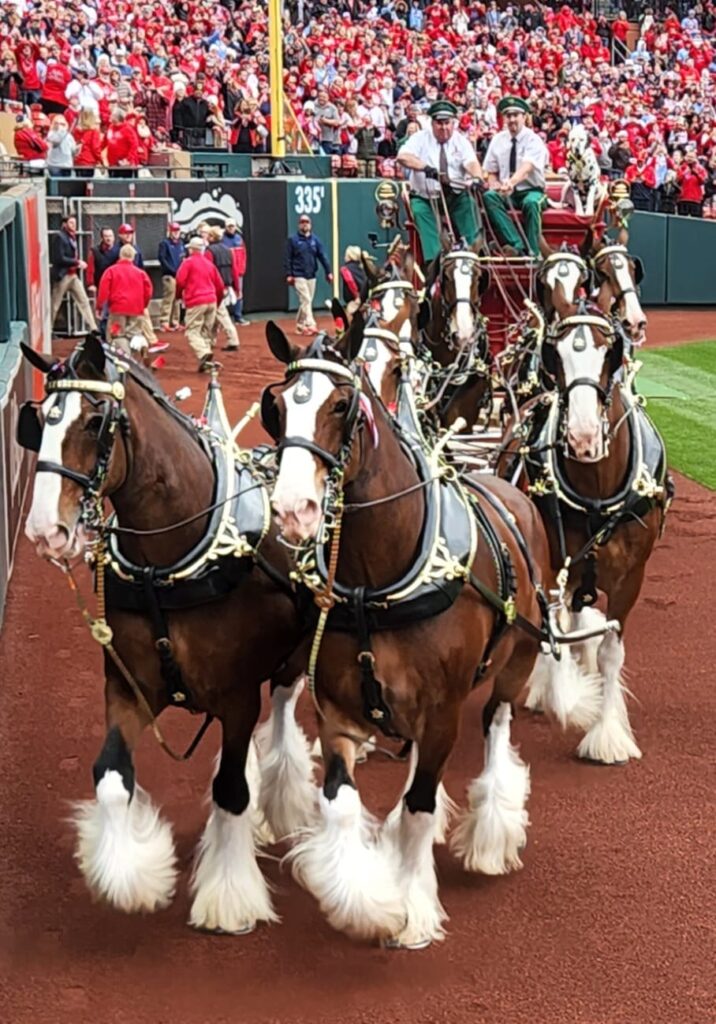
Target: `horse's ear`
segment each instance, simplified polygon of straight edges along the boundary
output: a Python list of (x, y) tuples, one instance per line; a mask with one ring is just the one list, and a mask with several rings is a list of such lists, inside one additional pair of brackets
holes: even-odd
[(402, 266), (402, 271), (404, 279), (413, 282), (415, 273), (415, 260), (413, 255), (408, 249), (403, 257)]
[(20, 346), (22, 353), (31, 365), (45, 375), (49, 372), (54, 364), (54, 361), (48, 359), (23, 342), (21, 342)]
[(81, 348), (83, 358), (97, 373), (101, 374), (105, 371), (106, 355), (99, 332), (93, 330), (85, 338)]
[(349, 320), (345, 309), (339, 300), (334, 297), (331, 303), (331, 310), (332, 316), (337, 325), (342, 323), (342, 330), (345, 331), (349, 328)]
[(296, 350), (290, 343), (281, 328), (274, 321), (269, 320), (266, 325), (266, 337), (269, 348), (275, 358), (286, 365), (293, 361)]
[(629, 239), (629, 232), (627, 227), (621, 226), (618, 231), (616, 239), (616, 243), (625, 247), (628, 247)]
[(548, 243), (542, 234), (540, 234), (538, 242), (540, 252), (544, 258), (554, 254), (556, 250)]
[(586, 260), (592, 255), (594, 244), (594, 237), (592, 228), (591, 227), (586, 230), (584, 239), (579, 249), (580, 256)]
[(351, 322), (350, 329), (346, 336), (349, 342), (347, 357), (348, 361), (352, 362), (357, 357), (362, 345), (365, 326), (365, 317), (360, 307), (356, 312)]

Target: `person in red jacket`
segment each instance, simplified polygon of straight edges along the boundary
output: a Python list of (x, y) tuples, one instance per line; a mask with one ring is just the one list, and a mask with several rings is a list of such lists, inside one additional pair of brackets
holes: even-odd
[(97, 311), (101, 315), (106, 303), (109, 312), (108, 325), (108, 338), (126, 353), (139, 352), (148, 348), (143, 332), (144, 312), (152, 297), (152, 283), (147, 273), (134, 265), (136, 253), (133, 246), (124, 244), (120, 250), (118, 261), (107, 269), (101, 277), (96, 302)]
[(14, 130), (14, 143), (16, 154), (20, 159), (29, 163), (33, 161), (44, 161), (48, 151), (48, 144), (36, 130), (29, 119), (25, 115), (21, 114), (16, 116), (16, 122)]
[(78, 177), (92, 177), (95, 167), (103, 165), (104, 138), (99, 128), (99, 119), (97, 113), (90, 108), (85, 108), (80, 113), (72, 132), (73, 136), (79, 147), (74, 159), (75, 173)]
[(44, 114), (63, 114), (67, 106), (66, 89), (72, 78), (72, 74), (68, 66), (59, 60), (48, 63), (41, 92), (41, 103)]
[(707, 171), (698, 161), (696, 151), (688, 151), (677, 172), (677, 183), (682, 187), (677, 207), (680, 216), (702, 217), (703, 213), (704, 183), (707, 177)]
[(106, 133), (107, 153), (107, 161), (110, 177), (122, 178), (135, 177), (138, 158), (138, 141), (136, 131), (132, 124), (127, 121), (125, 112), (116, 106), (112, 111), (110, 123)]
[(37, 68), (38, 48), (36, 43), (26, 41), (19, 44), (15, 50), (17, 65), (23, 80), (22, 86), (23, 104), (28, 105), (39, 102), (42, 90), (42, 85)]
[(179, 266), (176, 276), (176, 298), (182, 298), (186, 309), (186, 337), (198, 360), (198, 369), (200, 373), (209, 371), (215, 337), (217, 306), (223, 300), (226, 289), (215, 264), (204, 256), (205, 245), (202, 239), (195, 237), (190, 240), (187, 247), (187, 256)]

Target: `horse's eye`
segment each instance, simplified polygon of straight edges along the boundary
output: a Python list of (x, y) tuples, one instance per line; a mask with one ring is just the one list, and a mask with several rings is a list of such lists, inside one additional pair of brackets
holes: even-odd
[(345, 414), (348, 410), (348, 402), (344, 399), (340, 399), (335, 405), (333, 411), (336, 414), (340, 415)]
[(102, 415), (93, 415), (86, 421), (83, 428), (85, 432), (96, 437), (98, 435), (102, 425), (103, 419)]

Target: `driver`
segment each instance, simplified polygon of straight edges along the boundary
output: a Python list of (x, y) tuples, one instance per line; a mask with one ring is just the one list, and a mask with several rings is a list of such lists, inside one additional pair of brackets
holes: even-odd
[(398, 151), (397, 162), (409, 170), (410, 201), (411, 209), (422, 247), (424, 261), (427, 265), (440, 253), (442, 246), (435, 214), (430, 199), (437, 200), (442, 215), (442, 202), (438, 199), (441, 185), (453, 229), (457, 238), (464, 238), (466, 245), (472, 245), (478, 237), (480, 229), (475, 204), (467, 189), (471, 180), (482, 181), (483, 175), (482, 168), (472, 145), (465, 136), (454, 130), (458, 111), (454, 104), (446, 100), (438, 100), (427, 110), (431, 121), (428, 127), (411, 135)]
[(527, 255), (523, 238), (516, 228), (510, 216), (509, 204), (522, 212), (525, 233), (532, 257), (540, 258), (539, 240), (542, 228), (542, 209), (545, 204), (545, 169), (549, 155), (545, 143), (525, 122), (530, 112), (529, 105), (520, 97), (506, 96), (499, 101), (497, 112), (503, 117), (505, 128), (493, 136), (483, 162), (489, 188), (484, 197), (486, 215), (504, 249), (505, 255)]

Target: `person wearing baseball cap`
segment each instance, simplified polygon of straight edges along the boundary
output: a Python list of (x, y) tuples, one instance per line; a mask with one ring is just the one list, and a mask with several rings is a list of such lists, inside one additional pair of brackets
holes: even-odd
[(180, 304), (176, 298), (176, 275), (180, 265), (186, 255), (186, 248), (181, 236), (181, 224), (172, 221), (168, 226), (167, 237), (161, 240), (158, 247), (158, 258), (162, 274), (162, 296), (160, 312), (160, 330), (164, 332), (179, 329), (180, 313)]
[(454, 131), (458, 111), (453, 103), (445, 99), (433, 102), (427, 112), (430, 119), (430, 126), (410, 135), (397, 153), (397, 162), (409, 170), (410, 203), (426, 264), (432, 262), (441, 250), (440, 228), (432, 205), (442, 191), (456, 237), (464, 238), (466, 245), (472, 245), (478, 237), (480, 229), (476, 208), (467, 188), (472, 180), (483, 180), (483, 171), (474, 149), (465, 135)]
[(215, 342), (216, 320), (218, 304), (223, 301), (226, 288), (214, 263), (205, 257), (205, 243), (199, 236), (192, 237), (187, 246), (187, 255), (180, 265), (176, 277), (176, 294), (183, 299), (186, 310), (186, 337), (198, 361), (198, 373), (209, 372), (211, 367), (212, 353)]
[(497, 112), (503, 119), (505, 128), (494, 135), (485, 156), (484, 167), (487, 174), (489, 189), (484, 198), (487, 217), (507, 255), (527, 255), (523, 238), (510, 217), (510, 206), (521, 211), (525, 233), (531, 255), (536, 258), (540, 257), (539, 240), (542, 228), (542, 210), (546, 202), (545, 191), (545, 172), (548, 156), (546, 144), (539, 135), (526, 125), (526, 120), (531, 111), (529, 105), (521, 97), (505, 96), (498, 103)]

